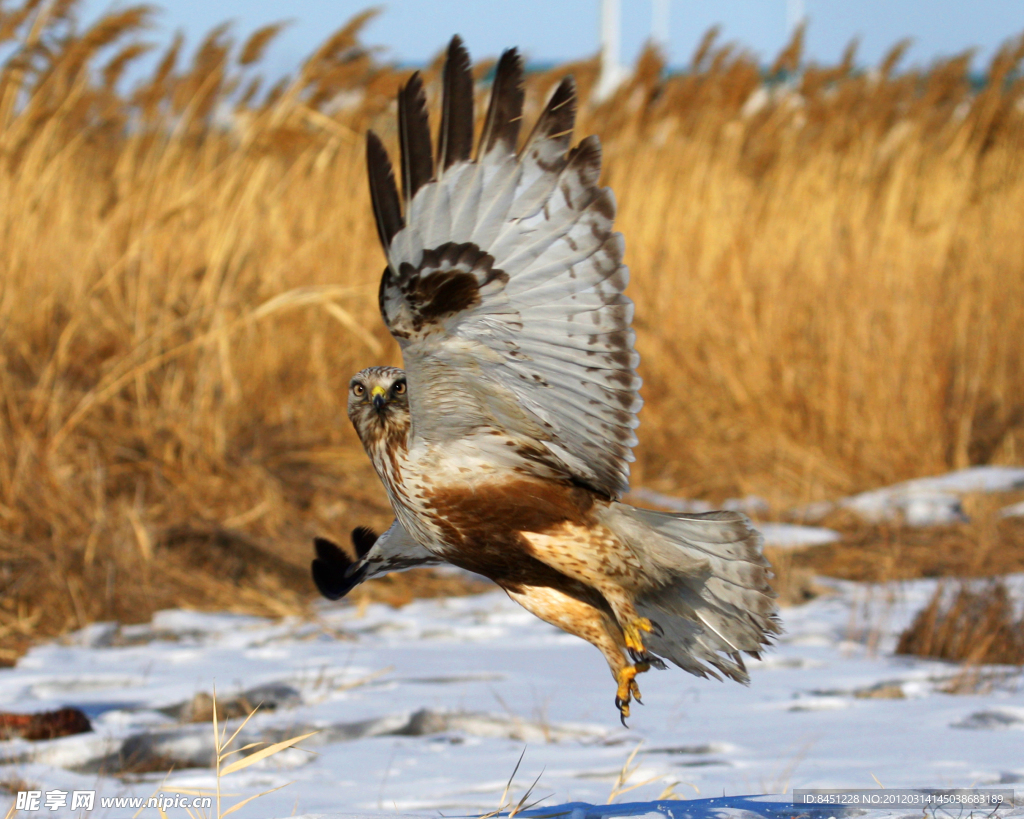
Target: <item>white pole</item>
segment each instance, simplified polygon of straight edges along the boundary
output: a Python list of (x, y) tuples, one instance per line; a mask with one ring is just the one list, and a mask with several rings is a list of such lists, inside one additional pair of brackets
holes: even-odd
[(790, 38), (792, 37), (798, 27), (805, 21), (806, 13), (804, 0), (786, 0), (787, 32)]
[(652, 41), (662, 52), (667, 58), (669, 49), (670, 37), (670, 0), (652, 0), (652, 14), (651, 37)]
[(620, 0), (601, 0), (601, 70), (596, 95), (599, 102), (612, 94), (621, 80), (623, 72), (621, 64), (620, 29)]

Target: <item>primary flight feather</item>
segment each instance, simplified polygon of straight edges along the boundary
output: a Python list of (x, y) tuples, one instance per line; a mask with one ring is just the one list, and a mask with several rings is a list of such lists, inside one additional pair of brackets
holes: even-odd
[(779, 629), (760, 537), (742, 514), (669, 515), (623, 505), (641, 399), (621, 234), (614, 232), (615, 201), (610, 189), (598, 187), (602, 154), (596, 136), (571, 147), (577, 97), (571, 77), (559, 85), (521, 148), (523, 62), (512, 49), (498, 63), (483, 131), (473, 157), (473, 87), (468, 54), (457, 36), (449, 46), (444, 73), (438, 146), (433, 148), (422, 80), (415, 73), (398, 95), (401, 195), (387, 151), (373, 131), (367, 135), (367, 160), (374, 217), (387, 260), (378, 295), (383, 319), (402, 350), (404, 369), (374, 366), (357, 374), (350, 383), (349, 416), (389, 495), (397, 519), (379, 539), (363, 528), (354, 531), (355, 561), (327, 540), (317, 539), (313, 575), (322, 593), (335, 600), (363, 580), (391, 571), (445, 562), (485, 575), (536, 616), (594, 644), (605, 656), (617, 684), (615, 701), (623, 720), (639, 691), (634, 676), (668, 660), (694, 674), (748, 681), (741, 653), (756, 654)]

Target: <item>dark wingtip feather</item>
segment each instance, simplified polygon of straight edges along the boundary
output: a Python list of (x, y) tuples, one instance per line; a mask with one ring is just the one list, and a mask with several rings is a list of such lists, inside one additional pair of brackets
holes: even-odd
[(575, 120), (577, 92), (575, 80), (572, 75), (567, 75), (560, 82), (546, 107), (551, 110), (559, 110), (565, 108), (571, 109), (571, 115)]
[(450, 43), (444, 68), (442, 110), (442, 117), (438, 141), (437, 164), (440, 174), (456, 162), (469, 159), (472, 149), (474, 120), (473, 109), (473, 84), (470, 57), (460, 37), (455, 34)]
[(368, 174), (372, 204), (379, 238), (386, 252), (390, 246), (391, 241), (404, 225), (399, 197), (393, 169), (387, 151), (379, 137), (372, 131), (367, 131), (366, 153)]
[(373, 546), (378, 538), (377, 534), (371, 529), (367, 527), (358, 527), (352, 530), (351, 537), (353, 546), (359, 559), (364, 558)]
[(515, 151), (521, 122), (524, 98), (523, 77), (523, 63), (517, 49), (509, 49), (504, 52), (498, 62), (492, 92), (480, 145), (479, 156), (485, 156), (500, 140), (508, 151)]
[(399, 93), (398, 106), (402, 172), (402, 186), (405, 202), (410, 202), (420, 188), (433, 178), (434, 172), (431, 142), (425, 92), (420, 74), (416, 71)]
[(577, 96), (575, 82), (573, 76), (567, 76), (561, 81), (550, 99), (538, 123), (538, 129), (543, 125), (543, 131), (541, 135), (547, 138), (555, 138), (561, 136), (565, 136), (567, 142), (571, 141), (571, 136), (575, 123), (577, 108)]
[[(545, 156), (548, 163), (554, 162), (557, 154), (564, 154), (571, 144), (577, 108), (577, 98), (575, 82), (571, 76), (566, 76), (558, 85), (537, 121), (523, 148), (523, 155), (533, 151), (538, 151), (537, 157)], [(581, 150), (596, 154), (598, 173), (600, 169), (600, 152), (598, 140), (589, 138), (580, 145)], [(563, 161), (558, 161), (556, 171), (561, 169)]]
[(353, 588), (361, 582), (366, 571), (365, 567), (355, 572), (350, 571), (355, 564), (336, 544), (324, 538), (314, 538), (314, 544), (317, 556), (312, 562), (311, 569), (313, 580), (321, 594), (329, 600), (337, 600), (343, 597)]

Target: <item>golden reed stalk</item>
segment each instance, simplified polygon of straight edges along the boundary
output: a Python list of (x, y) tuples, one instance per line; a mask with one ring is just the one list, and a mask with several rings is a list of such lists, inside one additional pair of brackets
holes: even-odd
[[(180, 39), (159, 54), (149, 80), (129, 85), (130, 65), (147, 51), (148, 7), (122, 9), (81, 32), (74, 24), (77, 1), (27, 2), (0, 13), (0, 42), (12, 52), (0, 71), (0, 660), (14, 658), (29, 638), (101, 619), (142, 619), (162, 605), (222, 605), (275, 612), (299, 605), (311, 532), (342, 539), (352, 525), (385, 523), (387, 506), (344, 414), (350, 374), (367, 364), (397, 362), (396, 350), (377, 315), (376, 286), (382, 264), (364, 180), (363, 133), (371, 124), (394, 142), (393, 95), (409, 73), (379, 62), (358, 38), (368, 12), (335, 33), (291, 76), (269, 87), (259, 76), (261, 55), (280, 27), (268, 26), (238, 45), (226, 26), (211, 31), (186, 64)], [(558, 77), (573, 70), (582, 90), (580, 133), (600, 133), (627, 243), (645, 399), (634, 483), (714, 499), (756, 491), (778, 508), (971, 463), (1020, 462), (1024, 454), (1024, 83), (1017, 74), (1024, 41), (1014, 40), (992, 62), (983, 88), (971, 88), (964, 57), (897, 74), (901, 45), (875, 70), (856, 71), (852, 48), (835, 67), (804, 66), (798, 34), (765, 76), (747, 53), (717, 44), (711, 31), (685, 74), (666, 78), (654, 51), (642, 56), (633, 79), (599, 107), (589, 101), (597, 64), (584, 62), (529, 77), (528, 109), (533, 116)], [(425, 71), (431, 95), (438, 92), (437, 63)]]

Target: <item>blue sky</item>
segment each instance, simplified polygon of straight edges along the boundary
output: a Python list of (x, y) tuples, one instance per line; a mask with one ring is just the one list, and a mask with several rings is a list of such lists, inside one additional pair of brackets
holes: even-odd
[[(423, 63), (440, 50), (454, 32), (462, 34), (474, 57), (495, 56), (505, 47), (517, 44), (530, 59), (544, 62), (569, 60), (593, 54), (598, 48), (598, 0), (389, 0), (366, 32), (367, 43), (384, 46), (386, 56), (404, 63)], [(853, 36), (861, 38), (860, 64), (873, 64), (900, 38), (911, 37), (914, 42), (907, 63), (927, 64), (936, 58), (977, 46), (984, 61), (1001, 42), (1024, 31), (1024, 0), (803, 0), (808, 20), (808, 49), (812, 59), (834, 63)], [(289, 71), (326, 36), (354, 14), (374, 4), (365, 0), (245, 0), (152, 0), (164, 10), (158, 15), (157, 39), (165, 41), (179, 27), (193, 46), (208, 29), (225, 20), (234, 20), (240, 36), (268, 22), (285, 19), (294, 21), (268, 54), (270, 73)], [(723, 37), (753, 50), (765, 62), (775, 55), (786, 41), (786, 0), (671, 0), (669, 54), (673, 65), (685, 65), (703, 33), (714, 24), (722, 25)], [(652, 0), (621, 0), (623, 24), (623, 56), (631, 61), (651, 30)], [(85, 0), (86, 20), (111, 7), (109, 0)]]

